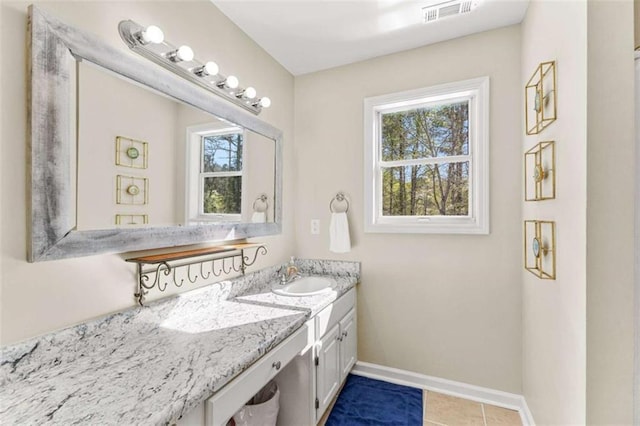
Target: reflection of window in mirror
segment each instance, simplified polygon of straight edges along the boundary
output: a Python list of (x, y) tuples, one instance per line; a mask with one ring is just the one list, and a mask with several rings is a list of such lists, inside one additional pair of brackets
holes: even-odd
[(241, 209), (243, 141), (243, 136), (241, 132), (223, 133), (214, 133), (201, 136), (201, 158), (200, 183), (202, 189), (199, 193), (203, 215), (215, 214), (234, 215), (240, 220)]
[(213, 123), (209, 125), (189, 127), (188, 132), (187, 162), (188, 166), (187, 192), (187, 217), (190, 222), (240, 222), (242, 213), (242, 190), (245, 177), (244, 169), (245, 147), (243, 129), (236, 127), (220, 128), (220, 123)]

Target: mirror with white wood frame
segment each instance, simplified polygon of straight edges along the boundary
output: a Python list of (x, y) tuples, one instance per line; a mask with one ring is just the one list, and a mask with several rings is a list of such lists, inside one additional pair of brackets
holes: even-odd
[(29, 14), (30, 78), (29, 126), (31, 145), (31, 230), (28, 261), (38, 261), (181, 245), (212, 241), (233, 240), (281, 233), (282, 153), (282, 134), (280, 130), (192, 83), (125, 52), (112, 48), (95, 37), (65, 24), (41, 9), (31, 5)]

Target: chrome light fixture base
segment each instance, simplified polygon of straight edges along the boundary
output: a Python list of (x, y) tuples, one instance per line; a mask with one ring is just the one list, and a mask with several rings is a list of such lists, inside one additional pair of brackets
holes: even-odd
[(176, 52), (179, 47), (173, 45), (165, 40), (160, 43), (144, 43), (140, 35), (145, 31), (145, 27), (131, 20), (120, 21), (118, 28), (120, 36), (130, 49), (138, 54), (172, 72), (221, 97), (257, 115), (272, 102), (265, 97), (263, 103), (260, 98), (247, 99), (241, 95), (245, 89), (239, 86), (232, 88), (225, 84), (227, 77), (219, 73), (212, 75), (201, 72), (206, 64), (195, 58), (188, 61), (184, 60), (178, 61), (172, 60), (172, 53)]

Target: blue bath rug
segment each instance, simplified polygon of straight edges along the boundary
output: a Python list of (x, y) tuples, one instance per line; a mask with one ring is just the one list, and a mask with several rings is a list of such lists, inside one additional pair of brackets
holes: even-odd
[(415, 388), (393, 384), (350, 374), (335, 404), (325, 426), (391, 425), (398, 426), (411, 426), (423, 424), (422, 390)]

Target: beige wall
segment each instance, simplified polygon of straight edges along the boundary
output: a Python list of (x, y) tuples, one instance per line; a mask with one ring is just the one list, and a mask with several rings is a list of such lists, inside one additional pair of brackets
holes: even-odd
[[(168, 226), (178, 223), (174, 214), (176, 170), (174, 163), (177, 127), (177, 115), (179, 103), (133, 84), (85, 61), (78, 65), (78, 112), (79, 116), (78, 143), (77, 215), (76, 222), (79, 230), (115, 228), (115, 214), (147, 214), (151, 225)], [(115, 139), (120, 136), (148, 142), (148, 167), (144, 169), (116, 166)], [(149, 188), (148, 203), (135, 205), (117, 204), (116, 175), (126, 177), (147, 178)], [(129, 198), (124, 192), (122, 200), (127, 203)], [(141, 194), (136, 197), (138, 201), (144, 198)], [(124, 187), (129, 184), (127, 179)], [(138, 184), (143, 189), (140, 180)]]
[(635, 123), (636, 141), (635, 146), (636, 150), (635, 155), (636, 160), (635, 165), (635, 175), (636, 177), (635, 186), (635, 279), (635, 340), (634, 401), (634, 420), (635, 424), (640, 424), (640, 52), (636, 51), (635, 60)]
[(640, 0), (634, 0), (635, 32), (635, 47), (636, 49), (640, 49)]
[(588, 2), (588, 103), (587, 132), (588, 136), (587, 179), (587, 399), (586, 424), (633, 424), (633, 367), (634, 345), (633, 314), (634, 286), (634, 189), (635, 175), (634, 106), (633, 11), (631, 2)]
[[(1, 158), (4, 158), (5, 152), (4, 146), (7, 142), (3, 142), (4, 138), (4, 130), (7, 124), (6, 117), (9, 114), (0, 114), (0, 190), (4, 193), (5, 189), (4, 182), (4, 166)], [(2, 302), (4, 295), (4, 255), (0, 255), (0, 330), (2, 326), (2, 318), (4, 309), (2, 306)], [(4, 72), (3, 70), (5, 59), (0, 55), (0, 111), (5, 111), (4, 107), (6, 103), (2, 94), (4, 82), (3, 76)], [(3, 198), (0, 194), (0, 250), (4, 253), (2, 247), (4, 239), (4, 233), (2, 225), (3, 221), (3, 213), (4, 203)], [(5, 43), (2, 29), (0, 32), (0, 49)], [(4, 23), (3, 16), (3, 8), (0, 4), (0, 23)], [(0, 332), (0, 345), (2, 345), (2, 333)]]
[(537, 137), (524, 137), (524, 150), (541, 140), (557, 140), (558, 195), (557, 200), (523, 204), (523, 218), (551, 219), (557, 222), (558, 278), (555, 282), (539, 281), (525, 271), (523, 293), (523, 381), (524, 395), (538, 424), (632, 424), (633, 330), (633, 187), (634, 183), (633, 60), (633, 14), (631, 2), (560, 2), (532, 1), (522, 26), (522, 79), (526, 82), (537, 63), (544, 60), (556, 59), (558, 67), (558, 120)]
[(586, 325), (585, 320), (586, 246), (586, 112), (586, 2), (536, 1), (531, 2), (522, 27), (522, 88), (541, 61), (556, 60), (557, 68), (558, 119), (537, 136), (522, 136), (524, 152), (540, 141), (556, 140), (557, 198), (553, 201), (523, 202), (523, 219), (555, 220), (557, 229), (557, 277), (555, 281), (539, 279), (523, 269), (523, 391), (537, 424), (585, 424), (585, 377)]
[[(246, 178), (243, 184), (242, 193), (242, 220), (245, 222), (251, 222), (254, 211), (253, 205), (256, 199), (262, 194), (266, 194), (268, 198), (268, 209), (266, 212), (266, 220), (272, 223), (274, 215), (274, 208), (275, 179), (274, 172), (275, 150), (275, 143), (271, 140), (253, 132), (246, 132), (245, 139), (246, 146), (243, 161), (243, 167)], [(263, 203), (259, 201), (255, 204), (257, 209), (264, 209), (265, 207)]]
[[(2, 52), (1, 77), (2, 122), (0, 167), (2, 172), (1, 211), (1, 242), (2, 286), (0, 343), (6, 344), (47, 332), (134, 305), (133, 295), (135, 282), (133, 267), (123, 261), (124, 255), (107, 255), (32, 264), (26, 263), (27, 200), (26, 171), (26, 13), (28, 2), (3, 2), (0, 32)], [(259, 259), (254, 269), (284, 261), (293, 253), (293, 214), (291, 196), (293, 192), (293, 77), (234, 25), (209, 2), (204, 0), (177, 2), (71, 2), (67, 3), (45, 2), (42, 7), (69, 23), (99, 36), (106, 42), (123, 51), (129, 51), (118, 35), (117, 25), (120, 20), (132, 19), (144, 24), (156, 24), (164, 30), (168, 41), (190, 43), (198, 58), (210, 58), (218, 62), (223, 72), (233, 72), (243, 83), (249, 83), (273, 99), (273, 106), (259, 116), (284, 131), (284, 231), (281, 236), (259, 239), (267, 243), (269, 254)]]
[[(298, 187), (296, 198), (297, 253), (303, 257), (362, 260), (362, 284), (358, 290), (359, 316), (359, 360), (512, 392), (521, 393), (521, 301), (520, 196), (521, 156), (518, 142), (520, 131), (520, 31), (518, 25), (299, 77), (295, 81), (296, 120), (296, 160)], [(364, 234), (363, 226), (363, 98), (487, 75), (491, 78), (491, 130), (490, 139), (491, 235), (485, 236), (386, 234)], [(353, 250), (347, 256), (328, 252), (329, 201), (340, 190), (345, 191), (351, 202), (349, 216)], [(321, 219), (321, 235), (309, 235), (310, 219)]]

